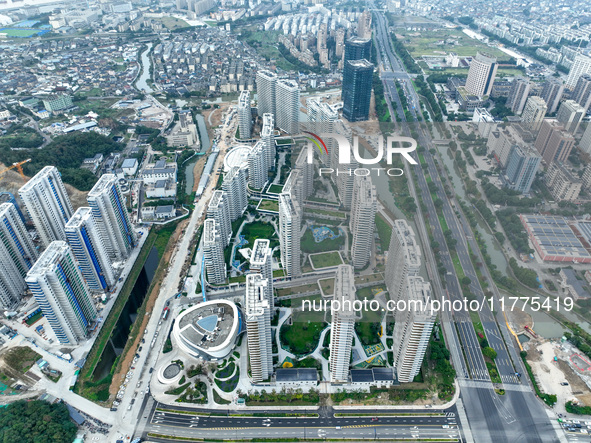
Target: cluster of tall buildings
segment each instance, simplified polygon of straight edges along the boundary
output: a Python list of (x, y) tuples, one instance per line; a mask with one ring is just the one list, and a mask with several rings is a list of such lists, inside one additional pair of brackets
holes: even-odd
[(343, 109), (343, 115), (347, 120), (351, 122), (367, 120), (369, 117), (369, 112), (371, 96), (374, 65), (368, 60), (371, 60), (371, 39), (359, 36), (350, 39), (345, 44), (343, 75), (342, 91)]
[(299, 130), (300, 91), (297, 82), (287, 79), (279, 79), (275, 73), (267, 70), (261, 70), (257, 72), (256, 80), (257, 88), (257, 110), (260, 117), (267, 113), (272, 115), (276, 126), (281, 130), (289, 134), (296, 134)]
[[(400, 383), (411, 382), (419, 371), (426, 351), (435, 321), (435, 314), (418, 309), (419, 302), (426, 304), (427, 300), (432, 299), (430, 283), (426, 282), (418, 275), (421, 263), (421, 257), (420, 248), (417, 243), (414, 232), (405, 220), (397, 219), (392, 232), (386, 265), (385, 275), (386, 285), (391, 299), (395, 304), (400, 300), (405, 300), (408, 309), (396, 311), (392, 350), (398, 379)], [(407, 303), (414, 300), (416, 304)]]
[(126, 259), (137, 241), (115, 174), (104, 174), (88, 194), (89, 207), (82, 207), (74, 212), (58, 170), (52, 166), (46, 166), (18, 191), (45, 251), (40, 256), (14, 203), (3, 203), (0, 207), (0, 253), (3, 265), (0, 275), (0, 302), (5, 309), (17, 304), (28, 286), (60, 342), (74, 344), (87, 336), (87, 326), (97, 317), (91, 294), (108, 292), (116, 282), (116, 273), (113, 263)]

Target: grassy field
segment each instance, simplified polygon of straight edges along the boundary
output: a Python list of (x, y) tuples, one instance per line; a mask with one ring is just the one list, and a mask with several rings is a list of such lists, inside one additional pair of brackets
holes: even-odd
[[(405, 39), (404, 44), (408, 50), (415, 59), (425, 55), (440, 56), (450, 52), (454, 52), (462, 57), (469, 56), (475, 56), (478, 51), (484, 51), (497, 57), (500, 62), (511, 60), (510, 56), (495, 48), (491, 48), (479, 41), (471, 38), (459, 30), (453, 29), (442, 29), (430, 31), (402, 31), (398, 29), (397, 34), (403, 35)], [(410, 39), (410, 42), (405, 41)]]
[(281, 193), (283, 189), (283, 185), (272, 184), (268, 189), (268, 192), (277, 194)]
[(37, 29), (3, 29), (1, 30), (0, 31), (1, 33), (5, 33), (8, 37), (30, 37), (37, 34), (43, 30)]
[(347, 216), (343, 213), (338, 211), (334, 211), (317, 209), (306, 209), (305, 214), (305, 215), (318, 216), (322, 218), (323, 216), (326, 217), (326, 216), (339, 218), (344, 220)]
[(334, 287), (335, 279), (333, 278), (329, 278), (325, 279), (322, 279), (318, 280), (318, 284), (319, 284), (322, 290), (325, 295), (329, 295), (334, 293)]
[[(386, 287), (382, 284), (374, 286), (362, 288), (358, 290), (356, 294), (358, 299), (362, 301), (365, 300), (371, 301), (375, 298), (374, 294), (374, 290), (378, 291), (380, 290), (385, 291)], [(379, 322), (383, 319), (384, 312), (380, 310), (376, 311), (369, 310), (362, 310), (362, 322)]]
[(293, 70), (297, 68), (282, 56), (278, 48), (278, 37), (281, 33), (278, 31), (267, 31), (257, 30), (257, 26), (252, 26), (244, 29), (243, 36), (242, 38), (251, 46), (263, 57), (268, 60), (275, 59), (277, 67), (286, 70)]
[(278, 205), (278, 201), (274, 200), (262, 199), (256, 209), (278, 212), (279, 207)]
[(26, 373), (35, 363), (42, 356), (31, 349), (27, 347), (22, 347), (18, 346), (11, 349), (4, 354), (4, 360), (7, 365), (15, 371), (22, 373)]
[(174, 17), (162, 17), (161, 20), (163, 24), (167, 29), (172, 30), (189, 27), (191, 26), (185, 21), (181, 19)]
[[(245, 236), (245, 238), (248, 242), (248, 246), (251, 247), (253, 246), (256, 239), (270, 239), (275, 236), (275, 232), (274, 228), (270, 223), (266, 223), (258, 221), (252, 223), (246, 224), (243, 228), (241, 234)], [(274, 245), (273, 243), (279, 240), (272, 240), (270, 245), (273, 249)]]
[(328, 252), (319, 254), (309, 255), (310, 260), (315, 268), (317, 269), (335, 266), (337, 266), (343, 263), (342, 259), (338, 251), (334, 251), (332, 252)]
[[(278, 297), (284, 296), (303, 293), (311, 291), (318, 290), (317, 284), (313, 283), (311, 284), (294, 287), (288, 288), (276, 289)], [(291, 304), (288, 304), (287, 307), (291, 306)], [(287, 300), (288, 303), (292, 300)]]
[(377, 229), (380, 240), (381, 247), (382, 253), (388, 250), (392, 233), (392, 229), (393, 229), (382, 215), (378, 213), (375, 219)]
[[(307, 229), (301, 239), (301, 248), (302, 252), (309, 253), (313, 253), (333, 251), (340, 249), (344, 244), (346, 238), (342, 235), (335, 239), (326, 239), (321, 242), (317, 243), (315, 242), (314, 237), (311, 230)], [(334, 233), (337, 228), (332, 228)]]
[[(302, 355), (312, 352), (317, 346), (320, 338), (321, 332), (327, 325), (324, 321), (316, 322), (312, 321), (300, 322), (294, 320), (293, 325), (283, 325), (280, 331), (281, 342), (287, 346), (291, 352), (297, 355)], [(308, 315), (311, 313), (306, 313), (304, 314)]]

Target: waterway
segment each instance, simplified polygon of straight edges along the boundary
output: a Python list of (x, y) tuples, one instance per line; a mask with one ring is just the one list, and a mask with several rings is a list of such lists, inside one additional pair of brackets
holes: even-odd
[(125, 305), (106, 345), (100, 360), (94, 372), (94, 380), (96, 381), (101, 379), (108, 375), (116, 359), (122, 352), (127, 342), (130, 331), (137, 317), (137, 312), (144, 300), (146, 296), (159, 262), (158, 253), (157, 249), (153, 247), (148, 256)]
[(147, 82), (150, 78), (151, 62), (149, 55), (152, 47), (152, 43), (148, 43), (147, 48), (141, 55), (141, 61), (142, 71), (140, 77), (136, 83), (136, 87), (141, 91), (148, 93), (154, 92), (154, 90), (149, 86)]
[(200, 156), (195, 156), (186, 164), (185, 171), (185, 193), (191, 195), (194, 184), (194, 177), (193, 170), (195, 165), (201, 156), (201, 155), (206, 153), (210, 147), (210, 141), (205, 120), (202, 114), (196, 114), (196, 118), (200, 140)]

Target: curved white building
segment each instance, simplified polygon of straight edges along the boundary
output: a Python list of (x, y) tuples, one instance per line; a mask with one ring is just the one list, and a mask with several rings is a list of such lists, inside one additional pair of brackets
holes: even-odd
[(175, 322), (172, 333), (176, 343), (182, 351), (194, 357), (200, 357), (218, 359), (224, 358), (232, 351), (237, 336), (244, 330), (242, 315), (236, 304), (226, 300), (212, 300), (197, 305), (186, 310), (178, 316)]
[(224, 159), (224, 172), (226, 173), (230, 171), (233, 167), (241, 167), (247, 165), (248, 156), (252, 149), (252, 146), (244, 144), (240, 144), (231, 148), (227, 153)]

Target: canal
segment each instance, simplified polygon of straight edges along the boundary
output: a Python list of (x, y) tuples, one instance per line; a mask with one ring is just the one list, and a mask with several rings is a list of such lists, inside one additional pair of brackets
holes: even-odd
[(191, 195), (194, 184), (194, 175), (193, 173), (194, 167), (197, 162), (210, 148), (210, 141), (204, 117), (200, 113), (195, 115), (197, 123), (200, 141), (200, 150), (199, 155), (196, 155), (189, 160), (185, 168), (185, 194)]
[(137, 89), (144, 92), (151, 93), (155, 91), (149, 86), (147, 82), (150, 78), (151, 60), (149, 55), (152, 47), (152, 43), (148, 43), (147, 48), (141, 55), (141, 67), (142, 71), (140, 76), (136, 84)]
[(129, 334), (137, 317), (137, 312), (144, 300), (146, 296), (159, 262), (158, 251), (153, 246), (136, 281), (128, 299), (105, 347), (93, 375), (95, 381), (100, 380), (109, 374), (116, 359), (123, 351), (128, 339)]

